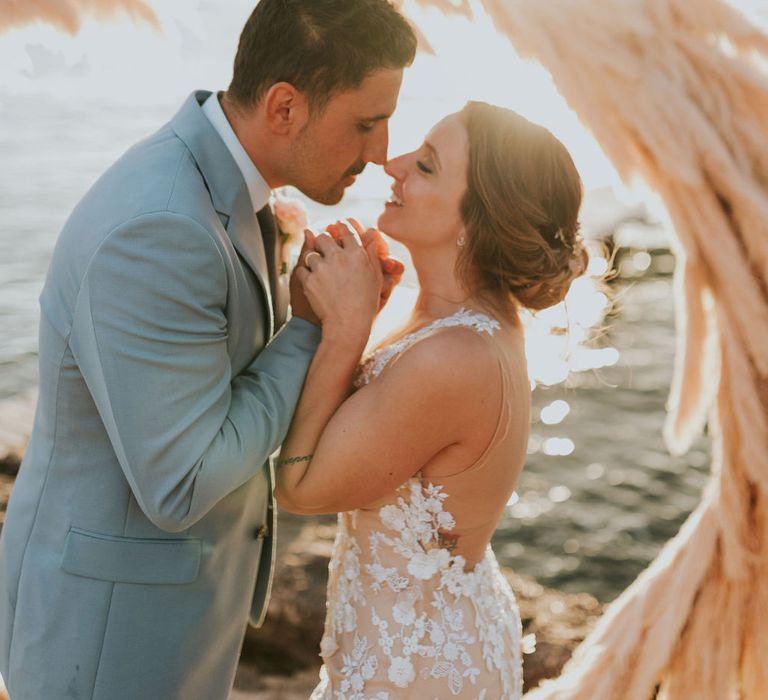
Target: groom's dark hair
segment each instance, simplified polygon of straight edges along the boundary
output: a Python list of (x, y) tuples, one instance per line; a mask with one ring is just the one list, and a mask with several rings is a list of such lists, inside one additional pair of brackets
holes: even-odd
[(235, 103), (244, 108), (254, 107), (272, 85), (278, 82), (288, 82), (305, 94), (313, 110), (322, 110), (335, 93), (357, 88), (370, 73), (383, 69), (398, 69), (410, 65), (415, 58), (417, 40), (414, 31), (405, 19), (388, 0), (261, 0), (247, 21), (241, 35), (234, 65), (233, 78), (227, 94)]

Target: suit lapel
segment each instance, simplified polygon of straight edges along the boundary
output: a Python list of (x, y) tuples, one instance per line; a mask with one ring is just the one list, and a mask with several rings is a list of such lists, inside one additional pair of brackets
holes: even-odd
[(244, 261), (248, 264), (261, 286), (265, 302), (265, 310), (269, 319), (269, 337), (273, 335), (276, 328), (270, 284), (270, 274), (261, 229), (252, 208), (251, 199), (244, 185), (238, 196), (235, 200), (232, 213), (229, 219), (226, 229), (231, 241)]
[(216, 211), (225, 217), (227, 234), (243, 260), (253, 272), (262, 289), (265, 306), (264, 310), (269, 320), (270, 337), (274, 332), (275, 326), (269, 270), (260, 228), (256, 218), (246, 184), (238, 166), (223, 141), (202, 111), (201, 105), (211, 93), (206, 91), (197, 91), (190, 96), (171, 122), (172, 129), (189, 149), (206, 184)]

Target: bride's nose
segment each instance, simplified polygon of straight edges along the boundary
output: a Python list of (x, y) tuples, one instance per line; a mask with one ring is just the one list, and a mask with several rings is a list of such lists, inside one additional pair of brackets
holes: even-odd
[(403, 164), (404, 156), (401, 156), (387, 161), (384, 167), (385, 172), (390, 176), (397, 180), (402, 180), (404, 176), (404, 169)]

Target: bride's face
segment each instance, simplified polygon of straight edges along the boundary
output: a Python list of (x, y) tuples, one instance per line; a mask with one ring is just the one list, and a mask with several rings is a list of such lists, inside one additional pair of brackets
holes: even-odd
[(420, 148), (389, 161), (384, 170), (393, 178), (392, 195), (378, 221), (379, 228), (392, 238), (405, 244), (412, 250), (448, 246), (456, 247), (458, 238), (464, 233), (460, 213), (460, 204), (466, 189), (466, 173), (468, 162), (468, 142), (466, 130), (458, 114), (452, 114), (440, 121), (430, 132)]

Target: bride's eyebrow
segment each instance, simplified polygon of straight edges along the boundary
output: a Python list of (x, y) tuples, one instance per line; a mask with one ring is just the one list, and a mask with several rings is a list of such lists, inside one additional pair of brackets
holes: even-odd
[(424, 146), (430, 153), (438, 168), (441, 169), (441, 165), (437, 150), (435, 148), (430, 142), (424, 140)]

